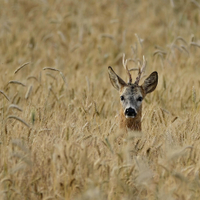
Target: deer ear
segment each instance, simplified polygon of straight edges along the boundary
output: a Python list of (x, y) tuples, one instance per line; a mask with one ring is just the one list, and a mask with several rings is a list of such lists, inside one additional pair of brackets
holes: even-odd
[(108, 68), (108, 72), (111, 83), (115, 89), (117, 89), (118, 91), (123, 87), (128, 85), (116, 74), (112, 68), (112, 67), (109, 66)]
[(143, 90), (144, 88), (145, 94), (152, 92), (153, 91), (154, 91), (157, 85), (158, 81), (158, 74), (155, 70), (153, 73), (151, 73), (149, 77), (145, 79), (144, 83), (142, 85)]

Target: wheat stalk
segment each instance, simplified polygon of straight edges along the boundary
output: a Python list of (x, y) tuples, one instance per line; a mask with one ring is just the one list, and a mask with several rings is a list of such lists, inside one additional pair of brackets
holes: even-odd
[(194, 42), (190, 42), (191, 47), (192, 46), (195, 46), (199, 48), (200, 48), (200, 44), (198, 44)]
[(46, 67), (44, 68), (43, 69), (43, 70), (47, 70), (58, 71), (60, 74), (67, 88), (67, 85), (65, 77), (63, 73), (59, 70), (54, 68)]
[(7, 83), (9, 84), (14, 84), (23, 85), (21, 86), (26, 87), (26, 85), (21, 82), (13, 80), (12, 80)]
[(29, 128), (31, 127), (25, 122), (25, 121), (18, 117), (13, 115), (11, 115), (6, 118), (8, 119), (14, 119), (19, 121), (25, 125)]
[(17, 109), (17, 110), (22, 112), (23, 110), (18, 106), (14, 104), (10, 104), (12, 105), (9, 105), (8, 110), (11, 108)]
[(15, 74), (20, 70), (29, 64), (31, 62), (27, 62), (25, 63), (15, 70), (14, 73)]
[(61, 71), (55, 68), (47, 67), (46, 67), (42, 69), (45, 70), (49, 70), (56, 71), (60, 72)]
[(0, 93), (4, 95), (5, 98), (9, 101), (10, 101), (9, 97), (1, 90), (0, 89)]
[(32, 84), (28, 89), (26, 95), (25, 94), (25, 99), (28, 99), (30, 95), (30, 94), (32, 91)]

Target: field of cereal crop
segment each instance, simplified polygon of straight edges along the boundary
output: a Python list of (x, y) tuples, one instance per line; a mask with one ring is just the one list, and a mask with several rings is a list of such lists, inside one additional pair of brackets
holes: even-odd
[[(195, 200), (200, 198), (200, 92), (200, 0), (162, 0), (158, 1), (120, 0), (85, 1), (71, 0), (0, 0), (0, 145), (0, 200), (14, 199), (19, 200), (25, 199), (60, 200), (129, 200), (142, 199)], [(156, 70), (159, 75), (159, 81), (156, 90), (145, 98), (143, 105), (142, 132), (129, 132), (119, 129), (117, 118), (120, 106), (119, 94), (111, 85), (108, 75), (108, 65), (112, 67), (123, 79), (127, 78), (122, 65), (122, 57), (123, 53), (132, 60), (127, 63), (129, 68), (137, 67), (137, 62), (142, 60), (143, 54), (147, 60), (146, 75)], [(132, 72), (133, 80), (137, 76), (137, 72)]]

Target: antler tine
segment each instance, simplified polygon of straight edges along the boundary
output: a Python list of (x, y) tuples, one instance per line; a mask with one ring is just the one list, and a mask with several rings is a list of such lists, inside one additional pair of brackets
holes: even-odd
[[(135, 84), (137, 84), (138, 86), (142, 73), (145, 71), (146, 67), (146, 61), (144, 56), (143, 55), (143, 60), (142, 69), (140, 66), (138, 70), (138, 75), (136, 79)], [(141, 65), (138, 61), (138, 65), (140, 65), (141, 67)]]
[(125, 61), (125, 54), (123, 54), (123, 56), (122, 63), (127, 73), (128, 77), (128, 84), (131, 84), (132, 82), (132, 78), (129, 70), (127, 66), (127, 58)]

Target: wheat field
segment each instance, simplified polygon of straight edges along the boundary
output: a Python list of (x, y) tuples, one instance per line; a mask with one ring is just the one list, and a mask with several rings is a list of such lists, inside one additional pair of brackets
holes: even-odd
[[(200, 103), (200, 66), (200, 0), (177, 0), (143, 1), (133, 0), (99, 1), (89, 0), (85, 1), (71, 0), (0, 0), (0, 120), (1, 124), (0, 141), (0, 200), (14, 199), (19, 200), (28, 199), (57, 200), (138, 200), (142, 199), (155, 200), (193, 200), (200, 199)], [(117, 117), (120, 107), (119, 93), (111, 86), (107, 70), (110, 65), (124, 80), (128, 79), (122, 65), (122, 56), (124, 52), (129, 59), (128, 68), (136, 68), (144, 55), (147, 60), (146, 76), (156, 70), (159, 75), (159, 82), (155, 91), (147, 96), (143, 103), (142, 132), (127, 132), (119, 128)], [(132, 72), (133, 79), (137, 76), (137, 72)]]

